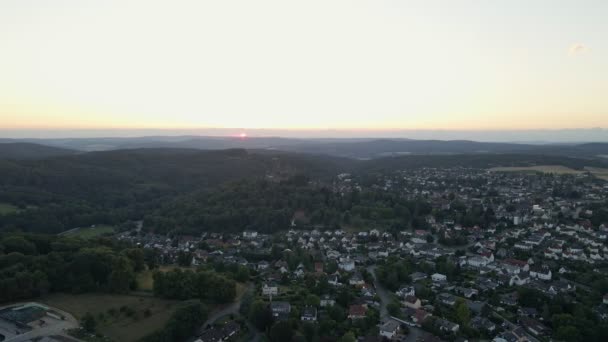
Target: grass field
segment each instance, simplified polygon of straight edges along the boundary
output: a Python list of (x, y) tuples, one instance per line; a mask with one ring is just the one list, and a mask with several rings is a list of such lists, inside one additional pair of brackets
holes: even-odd
[(539, 166), (519, 167), (498, 167), (490, 168), (489, 171), (500, 172), (539, 172), (543, 173), (566, 174), (580, 174), (585, 171), (575, 170), (564, 166), (558, 165), (537, 165)]
[(103, 225), (97, 225), (99, 226), (92, 227), (80, 228), (77, 230), (67, 233), (66, 236), (79, 237), (85, 239), (90, 239), (99, 236), (107, 234), (111, 234), (115, 232), (115, 228), (111, 226)]
[[(73, 314), (79, 320), (88, 312), (94, 315), (98, 322), (99, 332), (115, 341), (135, 341), (163, 327), (180, 302), (160, 299), (155, 297), (123, 295), (99, 294), (84, 294), (80, 295), (64, 294), (53, 294), (44, 298), (39, 302), (55, 307)], [(131, 313), (121, 312), (121, 307), (127, 307), (133, 310)]]
[(13, 205), (6, 203), (0, 203), (0, 215), (5, 215), (15, 213), (20, 211), (21, 210), (17, 207)]
[(585, 171), (586, 170), (590, 172), (598, 178), (608, 181), (608, 169), (606, 168), (599, 168), (589, 167), (585, 167)]

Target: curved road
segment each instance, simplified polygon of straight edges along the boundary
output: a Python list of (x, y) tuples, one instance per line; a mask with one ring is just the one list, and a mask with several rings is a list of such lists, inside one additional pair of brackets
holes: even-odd
[[(208, 326), (212, 324), (220, 318), (231, 314), (236, 316), (240, 315), (240, 309), (243, 299), (247, 295), (251, 295), (255, 288), (253, 283), (249, 283), (246, 290), (232, 303), (222, 309), (211, 314), (208, 318), (203, 324), (199, 330), (199, 333), (202, 333)], [(258, 331), (256, 327), (254, 326), (246, 319), (246, 323), (249, 330), (254, 335), (250, 342), (255, 342), (260, 341), (262, 334)]]

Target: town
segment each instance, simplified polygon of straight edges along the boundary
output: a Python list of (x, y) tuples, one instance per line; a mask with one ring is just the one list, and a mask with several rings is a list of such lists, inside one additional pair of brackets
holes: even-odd
[(425, 201), (425, 207), (417, 208), (424, 218), (406, 226), (332, 227), (310, 224), (296, 214), (284, 231), (268, 234), (250, 230), (239, 233), (205, 232), (199, 236), (172, 234), (155, 234), (153, 227), (141, 226), (118, 234), (114, 238), (143, 247), (159, 265), (180, 265), (184, 267), (210, 267), (218, 271), (233, 270), (251, 287), (227, 313), (233, 318), (220, 325), (207, 325), (199, 334), (197, 342), (228, 341), (242, 329), (253, 330), (256, 340), (268, 335), (274, 341), (296, 338), (312, 342), (330, 336), (339, 341), (439, 341), (492, 340), (497, 342), (567, 340), (583, 340), (607, 332), (594, 330), (597, 323), (608, 320), (608, 245), (608, 214), (601, 208), (608, 193), (608, 184), (588, 173), (567, 174), (509, 172), (459, 167), (455, 168), (424, 168), (376, 175), (365, 179), (349, 174), (336, 174), (331, 190), (340, 197), (368, 191), (392, 193), (406, 199)]

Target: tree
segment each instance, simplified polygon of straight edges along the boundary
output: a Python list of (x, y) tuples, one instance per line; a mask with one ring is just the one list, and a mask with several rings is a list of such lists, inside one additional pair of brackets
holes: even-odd
[(123, 254), (130, 259), (133, 264), (133, 268), (135, 272), (139, 272), (144, 270), (145, 262), (144, 253), (143, 249), (137, 248), (129, 248), (131, 249), (127, 249), (123, 250), (122, 254)]
[(272, 325), (273, 321), (272, 313), (268, 305), (261, 301), (255, 301), (251, 306), (248, 317), (249, 319), (258, 330), (262, 331), (266, 331), (267, 328)]
[(317, 296), (313, 294), (308, 294), (310, 295), (307, 295), (304, 301), (305, 305), (309, 306), (313, 306), (316, 307), (320, 305), (320, 298)]
[(112, 270), (109, 277), (109, 286), (111, 291), (117, 293), (127, 293), (129, 290), (132, 283), (133, 285), (134, 278), (133, 267), (131, 262), (128, 258), (121, 256), (115, 258), (112, 266)]
[(580, 333), (576, 327), (568, 325), (569, 326), (561, 326), (557, 328), (554, 338), (565, 341), (576, 341), (580, 340)]
[(393, 301), (387, 305), (387, 309), (390, 315), (396, 317), (397, 317), (400, 315), (401, 311), (401, 306), (398, 301)]
[(36, 246), (32, 243), (21, 236), (13, 235), (15, 236), (10, 236), (3, 239), (1, 244), (4, 246), (5, 253), (17, 252), (26, 255), (32, 255), (36, 253)]
[(293, 331), (289, 323), (285, 321), (281, 321), (272, 326), (270, 333), (270, 337), (271, 341), (275, 342), (279, 342), (290, 341), (293, 335)]
[(456, 318), (459, 323), (464, 326), (468, 326), (468, 325), (470, 321), (470, 311), (467, 304), (464, 300), (460, 299), (458, 299), (455, 306), (455, 310)]
[(356, 342), (356, 338), (354, 333), (349, 331), (350, 332), (345, 333), (338, 341), (339, 342)]
[(178, 254), (177, 261), (178, 265), (185, 267), (190, 266), (192, 262), (192, 254), (188, 252), (182, 251), (181, 250)]
[(83, 317), (81, 320), (81, 325), (84, 330), (90, 333), (94, 333), (96, 328), (96, 322), (95, 318), (91, 313), (87, 312)]

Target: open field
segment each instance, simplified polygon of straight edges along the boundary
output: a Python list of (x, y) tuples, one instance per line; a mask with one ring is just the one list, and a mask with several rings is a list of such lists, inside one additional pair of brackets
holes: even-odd
[(99, 226), (80, 228), (65, 234), (67, 236), (75, 237), (79, 237), (85, 239), (90, 239), (99, 236), (107, 234), (111, 234), (115, 232), (115, 228), (111, 226), (103, 225), (97, 225)]
[(17, 207), (13, 205), (6, 203), (0, 203), (0, 215), (5, 215), (15, 213), (20, 211), (21, 210)]
[(564, 166), (558, 165), (537, 165), (539, 166), (519, 167), (498, 167), (490, 168), (489, 171), (498, 172), (539, 172), (543, 173), (566, 174), (580, 174), (585, 172), (569, 168)]
[[(43, 298), (40, 302), (68, 312), (80, 319), (88, 312), (94, 315), (97, 321), (100, 332), (115, 341), (135, 341), (163, 327), (180, 302), (145, 296), (98, 294), (91, 293), (78, 295), (66, 294), (53, 294)], [(129, 308), (128, 312), (125, 308)]]
[(601, 168), (589, 167), (585, 167), (585, 171), (586, 170), (590, 172), (595, 176), (598, 178), (608, 181), (608, 168)]

